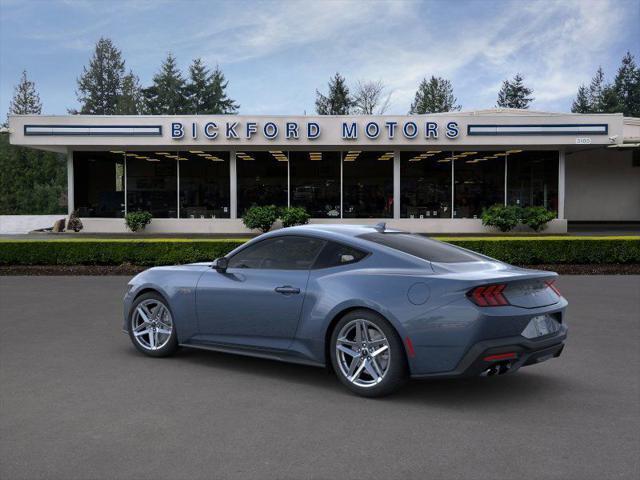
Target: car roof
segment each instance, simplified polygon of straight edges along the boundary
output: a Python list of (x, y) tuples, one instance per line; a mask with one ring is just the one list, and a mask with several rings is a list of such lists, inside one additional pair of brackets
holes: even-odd
[[(278, 232), (289, 234), (300, 233), (310, 233), (314, 232), (321, 233), (332, 233), (350, 237), (356, 237), (360, 235), (376, 231), (376, 225), (364, 225), (342, 224), (310, 224), (301, 226), (289, 227), (285, 229), (278, 230)], [(401, 232), (397, 230), (386, 228), (384, 232)]]

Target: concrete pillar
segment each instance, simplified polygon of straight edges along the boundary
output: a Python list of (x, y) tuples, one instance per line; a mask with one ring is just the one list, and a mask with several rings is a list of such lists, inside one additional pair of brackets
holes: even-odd
[(230, 218), (234, 219), (238, 218), (237, 209), (237, 180), (236, 157), (236, 151), (232, 150), (230, 153)]
[(559, 160), (558, 183), (558, 219), (565, 219), (565, 161), (566, 153), (564, 149), (559, 150)]
[(400, 176), (401, 174), (400, 151), (396, 150), (394, 151), (393, 178), (393, 219), (399, 219), (401, 214), (400, 206), (401, 190), (401, 180)]
[(75, 209), (74, 178), (73, 152), (71, 149), (67, 149), (67, 184), (68, 206), (68, 212), (69, 216)]

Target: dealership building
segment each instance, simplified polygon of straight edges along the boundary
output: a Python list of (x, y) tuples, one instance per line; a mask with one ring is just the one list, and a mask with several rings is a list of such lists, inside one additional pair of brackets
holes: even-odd
[(129, 211), (147, 210), (154, 216), (148, 232), (205, 233), (246, 233), (241, 217), (251, 205), (304, 206), (316, 223), (373, 223), (380, 221), (409, 231), (433, 233), (467, 233), (487, 231), (479, 219), (484, 208), (497, 204), (543, 206), (557, 213), (547, 232), (566, 233), (568, 222), (640, 222), (640, 119), (616, 114), (565, 114), (505, 109), (408, 116), (251, 116), (236, 115), (156, 116), (11, 116), (9, 122), (10, 142), (17, 145), (62, 153), (67, 156), (69, 212), (77, 209), (87, 232), (125, 232), (123, 217)]

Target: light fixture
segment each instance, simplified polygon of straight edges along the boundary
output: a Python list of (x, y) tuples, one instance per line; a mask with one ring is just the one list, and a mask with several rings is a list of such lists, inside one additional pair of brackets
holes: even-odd
[(189, 151), (189, 153), (196, 154), (202, 154), (205, 152), (201, 151)]
[(156, 155), (160, 155), (167, 156), (171, 154), (167, 152), (166, 152), (155, 152)]
[(126, 152), (122, 151), (110, 151), (110, 153), (117, 154), (123, 154)]
[(160, 162), (160, 160), (155, 158), (147, 158), (145, 157), (148, 162)]
[(144, 156), (135, 155), (135, 158), (140, 159), (147, 159), (150, 157)]
[(510, 150), (505, 153), (511, 154), (518, 153), (522, 152), (522, 150)]
[(427, 153), (433, 154), (440, 153), (443, 151), (437, 150), (437, 151), (435, 150), (433, 151), (427, 151)]
[(438, 163), (447, 163), (451, 161), (452, 160), (448, 158), (444, 158), (444, 159), (437, 160)]
[(134, 153), (125, 153), (125, 156), (134, 157), (135, 157), (138, 155)]

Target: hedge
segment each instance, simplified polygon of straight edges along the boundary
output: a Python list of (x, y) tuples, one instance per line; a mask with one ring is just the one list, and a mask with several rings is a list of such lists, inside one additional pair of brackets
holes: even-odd
[[(61, 240), (0, 240), (0, 265), (119, 265), (127, 263), (144, 266), (179, 264), (210, 260), (222, 256), (243, 243), (247, 239), (213, 239), (209, 240), (191, 239), (65, 239)], [(548, 237), (443, 237), (439, 239), (512, 264), (591, 264), (640, 263), (640, 237)]]

